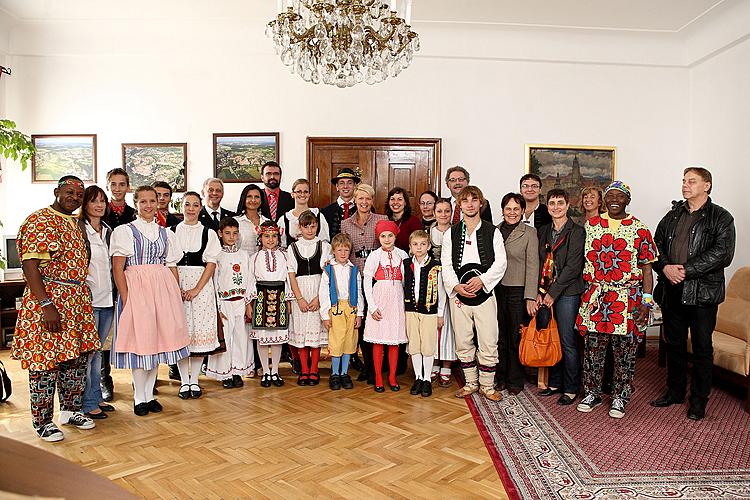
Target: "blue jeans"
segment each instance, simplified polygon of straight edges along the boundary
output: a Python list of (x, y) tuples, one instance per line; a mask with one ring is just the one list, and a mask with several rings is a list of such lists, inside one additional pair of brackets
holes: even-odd
[(576, 327), (576, 319), (580, 303), (580, 294), (570, 296), (560, 296), (553, 304), (554, 315), (558, 326), (562, 350), (562, 360), (550, 369), (548, 387), (562, 388), (565, 393), (575, 394), (579, 392), (581, 380), (581, 359), (579, 351), (579, 341), (581, 336)]
[[(87, 365), (85, 386), (82, 407), (82, 412), (90, 412), (96, 409), (103, 400), (100, 384), (101, 376), (101, 350), (89, 353)], [(105, 343), (112, 325), (114, 314), (114, 307), (103, 307), (105, 308), (94, 307), (93, 309), (96, 326), (102, 346)]]

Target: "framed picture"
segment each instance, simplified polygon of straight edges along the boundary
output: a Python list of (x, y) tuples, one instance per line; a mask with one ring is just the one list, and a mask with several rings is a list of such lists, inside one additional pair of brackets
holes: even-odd
[(615, 178), (616, 148), (612, 146), (588, 146), (533, 144), (526, 144), (526, 173), (534, 173), (542, 179), (542, 195), (554, 188), (562, 188), (568, 192), (570, 199), (569, 216), (580, 220), (583, 214), (580, 208), (581, 191), (584, 187), (591, 186), (598, 187), (603, 190)]
[(187, 143), (129, 143), (122, 145), (122, 151), (123, 167), (130, 177), (130, 184), (135, 188), (144, 185), (150, 185), (156, 181), (164, 181), (171, 185), (174, 192), (185, 192), (187, 188)]
[(272, 133), (213, 133), (214, 172), (214, 176), (228, 183), (243, 183), (260, 182), (260, 170), (263, 164), (268, 161), (279, 161), (279, 132)]
[(96, 147), (96, 134), (73, 134), (61, 135), (32, 135), (31, 139), (35, 149), (31, 164), (32, 172), (32, 183), (55, 183), (62, 177), (66, 175), (75, 175), (86, 183), (96, 183), (97, 154)]

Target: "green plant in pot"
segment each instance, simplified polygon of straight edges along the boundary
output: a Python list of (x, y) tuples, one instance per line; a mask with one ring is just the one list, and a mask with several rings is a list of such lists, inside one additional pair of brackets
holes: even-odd
[(34, 153), (34, 147), (30, 137), (16, 130), (16, 123), (10, 120), (1, 119), (0, 122), (0, 152), (6, 159), (10, 158), (20, 163), (23, 171), (25, 170)]

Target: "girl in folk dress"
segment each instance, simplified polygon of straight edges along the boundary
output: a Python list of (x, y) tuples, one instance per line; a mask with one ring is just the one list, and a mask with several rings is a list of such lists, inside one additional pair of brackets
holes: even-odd
[(240, 237), (239, 242), (240, 248), (252, 255), (259, 250), (259, 235), (258, 228), (265, 222), (270, 220), (261, 215), (260, 211), (261, 199), (261, 188), (254, 184), (249, 184), (243, 190), (240, 196), (236, 218), (239, 224), (239, 231)]
[(182, 205), (184, 220), (172, 228), (183, 252), (183, 257), (177, 264), (181, 290), (190, 339), (190, 347), (191, 357), (184, 358), (178, 362), (181, 384), (178, 395), (181, 399), (198, 398), (203, 394), (198, 383), (203, 357), (216, 349), (219, 345), (217, 334), (217, 306), (213, 279), (217, 258), (221, 251), (221, 246), (215, 232), (199, 223), (198, 219), (202, 206), (202, 200), (198, 193), (190, 191), (184, 195)]
[(176, 265), (183, 255), (175, 234), (156, 224), (157, 197), (155, 190), (149, 186), (141, 186), (135, 191), (134, 200), (139, 214), (135, 221), (118, 227), (113, 232), (110, 251), (115, 282), (120, 296), (119, 315), (113, 347), (114, 352), (113, 363), (116, 368), (132, 369), (134, 392), (134, 413), (139, 416), (161, 411), (163, 406), (152, 396), (159, 363), (173, 364), (189, 356), (190, 340), (181, 295)]
[[(259, 228), (261, 249), (255, 254), (251, 256), (248, 289), (248, 297), (251, 302), (251, 330), (250, 337), (258, 341), (260, 360), (263, 367), (262, 387), (268, 387), (272, 384), (280, 388), (284, 383), (278, 372), (279, 363), (283, 344), (289, 341), (289, 302), (295, 298), (289, 286), (287, 260), (284, 252), (278, 248), (279, 228), (273, 221), (265, 221)], [(272, 356), (272, 365), (270, 371), (267, 352), (270, 345)]]
[(328, 334), (321, 321), (318, 293), (324, 264), (331, 254), (331, 245), (316, 236), (318, 227), (316, 215), (310, 211), (304, 211), (299, 217), (300, 238), (289, 246), (288, 253), (288, 267), (290, 284), (296, 298), (292, 305), (292, 326), (290, 332), (290, 344), (297, 348), (301, 366), (301, 372), (298, 379), (298, 385), (317, 385), (319, 381), (318, 364), (320, 353), (320, 346), (328, 343)]
[(300, 215), (306, 211), (312, 212), (317, 222), (316, 236), (321, 240), (326, 242), (330, 242), (330, 234), (328, 224), (318, 208), (310, 208), (308, 205), (311, 191), (308, 179), (297, 179), (292, 185), (292, 196), (295, 201), (295, 208), (287, 212), (280, 218), (278, 224), (282, 228), (285, 235), (282, 239), (281, 247), (288, 248), (295, 241), (301, 238), (301, 230), (299, 220)]
[(398, 355), (398, 345), (407, 343), (405, 323), (404, 295), (402, 286), (403, 272), (403, 260), (408, 258), (408, 254), (395, 246), (396, 238), (400, 230), (394, 221), (381, 220), (376, 225), (375, 232), (381, 246), (369, 255), (365, 263), (363, 275), (364, 289), (370, 317), (365, 326), (364, 340), (373, 344), (373, 358), (375, 370), (375, 392), (384, 392), (382, 373), (384, 346), (388, 345), (389, 377), (389, 384), (392, 391), (401, 390), (396, 380), (396, 374)]
[[(438, 331), (434, 363), (431, 377), (433, 381), (439, 378), (438, 384), (442, 387), (451, 387), (451, 364), (457, 360), (455, 342), (450, 319), (450, 308), (445, 306), (443, 326)], [(435, 203), (435, 214), (436, 220), (429, 230), (432, 255), (437, 259), (443, 261), (441, 257), (443, 236), (449, 228), (452, 215), (452, 206), (450, 200), (440, 199)]]
[(245, 298), (248, 290), (250, 258), (249, 254), (238, 247), (239, 225), (235, 218), (227, 217), (220, 222), (219, 231), (223, 246), (221, 254), (217, 257), (217, 268), (215, 278), (219, 303), (219, 309), (224, 326), (224, 335), (227, 351), (209, 356), (206, 373), (210, 377), (223, 381), (223, 388), (243, 387), (242, 376), (254, 373), (254, 353), (249, 336), (249, 330), (244, 318), (249, 317), (250, 311)]

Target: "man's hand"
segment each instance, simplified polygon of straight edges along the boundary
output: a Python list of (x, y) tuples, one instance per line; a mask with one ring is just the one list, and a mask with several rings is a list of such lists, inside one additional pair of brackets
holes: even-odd
[(466, 284), (467, 290), (475, 294), (482, 290), (484, 288), (484, 284), (479, 276), (475, 276), (469, 280)]
[(50, 304), (42, 308), (42, 312), (44, 320), (44, 324), (47, 330), (52, 333), (58, 333), (61, 329), (60, 315), (54, 304)]
[(442, 329), (444, 325), (444, 318), (442, 317), (438, 317), (437, 321), (438, 329)]
[(361, 326), (362, 322), (362, 318), (361, 316), (357, 316), (354, 323), (355, 329), (359, 329)]
[(685, 270), (683, 265), (677, 264), (664, 265), (663, 271), (665, 275), (673, 285), (679, 284), (684, 280), (686, 275)]
[(649, 318), (650, 309), (644, 304), (638, 304), (636, 314), (634, 320), (637, 325), (642, 327), (647, 325)]
[(326, 320), (322, 320), (322, 323), (325, 328), (329, 331), (331, 327), (331, 320), (329, 319), (324, 319)]
[(459, 284), (454, 287), (453, 291), (457, 294), (461, 296), (469, 298), (473, 298), (476, 297), (476, 293), (472, 292), (468, 290), (468, 284)]

